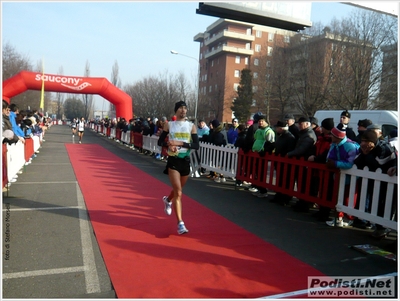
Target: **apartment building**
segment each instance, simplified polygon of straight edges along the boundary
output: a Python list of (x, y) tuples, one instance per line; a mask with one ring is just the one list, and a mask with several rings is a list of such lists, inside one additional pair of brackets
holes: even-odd
[[(204, 33), (200, 33), (195, 36), (194, 41), (200, 42), (200, 49), (199, 60), (200, 64), (199, 77), (199, 94), (198, 117), (202, 119), (209, 120), (216, 118), (224, 122), (230, 122), (234, 116), (231, 107), (234, 100), (237, 95), (236, 91), (241, 79), (240, 71), (246, 68), (251, 70), (260, 64), (261, 58), (272, 54), (275, 47), (282, 47), (286, 44), (290, 43), (290, 39), (297, 33), (291, 31), (226, 19), (219, 19), (208, 27)], [(262, 109), (262, 100), (254, 99), (252, 106), (252, 114)], [(268, 61), (264, 64), (267, 66), (272, 63)], [(257, 71), (252, 74), (257, 77)]]

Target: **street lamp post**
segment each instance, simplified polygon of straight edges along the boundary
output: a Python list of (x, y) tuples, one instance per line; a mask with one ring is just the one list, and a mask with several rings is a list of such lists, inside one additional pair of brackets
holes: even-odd
[(171, 54), (180, 55), (190, 58), (194, 60), (198, 63), (198, 68), (197, 85), (197, 95), (195, 105), (195, 124), (197, 124), (197, 111), (199, 96), (199, 88), (200, 70), (200, 63), (198, 59), (194, 58), (194, 57), (179, 53), (178, 52), (174, 50), (170, 50)]

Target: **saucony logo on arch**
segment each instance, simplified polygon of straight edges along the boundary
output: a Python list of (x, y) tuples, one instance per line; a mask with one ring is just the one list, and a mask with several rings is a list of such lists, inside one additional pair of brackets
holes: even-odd
[[(70, 77), (51, 75), (46, 75), (36, 74), (35, 79), (37, 81), (51, 82), (60, 83), (61, 85), (74, 90), (82, 90), (87, 87), (92, 85), (91, 84), (87, 82), (83, 82), (82, 83), (83, 79)], [(82, 82), (81, 84), (79, 83)]]

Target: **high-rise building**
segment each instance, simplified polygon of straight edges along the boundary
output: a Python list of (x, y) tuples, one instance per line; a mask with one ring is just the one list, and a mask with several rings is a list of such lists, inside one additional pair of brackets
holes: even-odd
[[(275, 47), (284, 47), (296, 33), (296, 32), (226, 19), (219, 19), (208, 27), (204, 33), (200, 33), (195, 36), (194, 41), (200, 42), (200, 51), (199, 60), (200, 64), (199, 79), (199, 90), (198, 117), (202, 119), (209, 120), (216, 118), (221, 121), (230, 123), (234, 115), (231, 108), (233, 102), (237, 94), (237, 88), (239, 85), (241, 77), (241, 70), (246, 69), (255, 70), (262, 60), (266, 68), (270, 67), (271, 61), (264, 62), (261, 58), (271, 56)], [(266, 109), (262, 99), (254, 99), (252, 105), (252, 113)], [(258, 72), (253, 72), (253, 78), (258, 76)], [(254, 86), (254, 90), (256, 93), (256, 87)]]

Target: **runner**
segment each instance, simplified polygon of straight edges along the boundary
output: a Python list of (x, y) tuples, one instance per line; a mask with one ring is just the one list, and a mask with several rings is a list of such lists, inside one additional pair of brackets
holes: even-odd
[(82, 143), (82, 139), (84, 134), (85, 121), (84, 117), (81, 117), (81, 119), (77, 124), (78, 129), (79, 141), (80, 145)]
[[(164, 124), (163, 132), (162, 132), (158, 141), (159, 146), (168, 146), (168, 155), (167, 166), (169, 179), (172, 186), (172, 190), (169, 195), (162, 198), (164, 205), (164, 210), (167, 215), (171, 215), (173, 205), (178, 223), (178, 234), (183, 234), (189, 232), (182, 219), (182, 191), (190, 173), (190, 155), (191, 149), (199, 150), (199, 142), (196, 125), (191, 122), (186, 120), (187, 109), (186, 102), (180, 101), (175, 104), (175, 111), (176, 121), (171, 121)], [(168, 134), (169, 138), (167, 142), (165, 140)]]
[(71, 121), (72, 136), (74, 139), (76, 132), (77, 122), (78, 120), (74, 118), (72, 122)]

